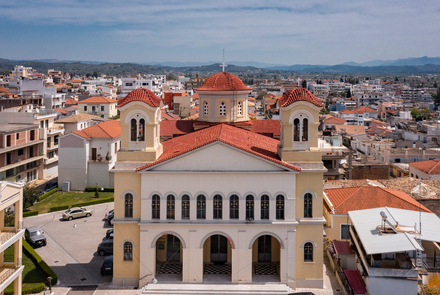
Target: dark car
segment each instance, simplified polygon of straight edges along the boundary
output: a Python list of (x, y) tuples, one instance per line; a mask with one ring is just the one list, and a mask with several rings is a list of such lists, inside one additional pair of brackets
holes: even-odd
[(100, 243), (97, 249), (98, 254), (101, 256), (112, 254), (113, 254), (113, 240), (111, 239), (107, 239), (109, 240), (105, 240)]
[(113, 256), (109, 256), (104, 259), (104, 260), (101, 267), (101, 275), (113, 274)]
[(108, 231), (107, 229), (106, 235), (104, 239), (113, 239), (113, 229), (109, 229)]
[(114, 210), (110, 210), (112, 211), (107, 212), (104, 218), (106, 221), (107, 219), (108, 224), (111, 225), (112, 225), (112, 220), (114, 217)]
[(42, 230), (42, 229), (37, 226), (32, 226), (25, 229), (25, 238), (26, 240), (33, 248), (41, 246), (45, 246), (47, 244), (46, 239)]

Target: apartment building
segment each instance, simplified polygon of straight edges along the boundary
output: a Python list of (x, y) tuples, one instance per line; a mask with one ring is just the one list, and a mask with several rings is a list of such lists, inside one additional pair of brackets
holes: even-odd
[(135, 75), (131, 77), (121, 78), (122, 85), (121, 88), (121, 92), (120, 97), (124, 97), (133, 90), (140, 88), (145, 88), (150, 90), (156, 94), (157, 96), (162, 97), (163, 93), (163, 85), (166, 81), (166, 75), (145, 75), (143, 76), (139, 75)]
[(78, 109), (80, 114), (85, 114), (96, 115), (108, 119), (112, 118), (117, 115), (116, 105), (118, 101), (106, 97), (100, 96), (95, 96), (78, 102)]
[[(0, 255), (2, 258), (0, 261), (0, 271), (1, 275), (0, 286), (0, 293), (3, 294), (3, 292), (9, 285), (13, 284), (14, 290), (14, 295), (22, 295), (22, 274), (24, 267), (22, 260), (22, 241), (24, 234), (24, 228), (22, 227), (23, 199), (23, 183), (16, 183), (4, 181), (0, 181), (0, 234), (1, 238), (0, 251)], [(13, 261), (8, 262), (4, 261), (4, 252), (8, 247), (13, 247), (14, 256)], [(4, 217), (8, 214), (13, 214), (13, 221), (7, 224)]]

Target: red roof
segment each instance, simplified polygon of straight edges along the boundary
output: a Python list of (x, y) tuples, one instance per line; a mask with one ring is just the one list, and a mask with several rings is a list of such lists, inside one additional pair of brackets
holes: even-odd
[(369, 113), (377, 113), (377, 111), (368, 107), (364, 106), (354, 109), (353, 110), (354, 112), (358, 114)]
[(440, 174), (440, 159), (435, 159), (431, 160), (427, 160), (425, 161), (413, 162), (409, 163), (409, 165), (427, 174), (433, 175)]
[(245, 86), (241, 79), (234, 75), (230, 73), (224, 72), (220, 72), (213, 75), (208, 78), (201, 87), (194, 90), (197, 91), (251, 91), (252, 89)]
[(266, 136), (257, 134), (243, 129), (224, 124), (219, 124), (214, 126), (196, 131), (192, 133), (171, 139), (162, 143), (163, 147), (163, 152), (157, 161), (153, 162), (141, 167), (137, 168), (138, 171), (147, 168), (151, 167), (171, 159), (215, 142), (220, 142), (242, 150), (293, 170), (300, 171), (300, 168), (281, 161), (277, 153), (277, 147), (280, 141)]
[(76, 83), (80, 83), (84, 81), (82, 80), (81, 80), (75, 79), (77, 80), (72, 80), (69, 82)]
[(119, 101), (115, 100), (102, 96), (94, 96), (96, 97), (91, 97), (87, 99), (81, 101), (78, 103), (100, 103), (98, 104), (106, 103), (104, 104), (111, 103), (115, 103)]
[(158, 107), (160, 106), (161, 98), (160, 98), (154, 94), (151, 90), (144, 88), (137, 88), (129, 93), (128, 95), (118, 101), (118, 103), (117, 107), (121, 107), (128, 103), (135, 101), (138, 101), (143, 102), (147, 104), (152, 107)]
[(7, 92), (10, 90), (7, 88), (0, 87), (0, 92)]
[(432, 212), (404, 192), (375, 186), (362, 186), (358, 187), (340, 188), (330, 189), (326, 189), (325, 193), (334, 207), (334, 211), (333, 214), (346, 214), (350, 211), (384, 207), (386, 206), (396, 208), (417, 211), (421, 210), (421, 211), (430, 213)]
[(337, 240), (333, 241), (336, 252), (336, 253), (341, 254), (354, 254), (350, 246), (350, 242), (348, 241), (340, 241)]
[(323, 107), (322, 101), (318, 97), (314, 96), (311, 92), (306, 89), (299, 87), (287, 91), (279, 100), (279, 105), (282, 107), (286, 107), (295, 102), (300, 101), (306, 101), (311, 103), (319, 107)]
[(331, 116), (329, 117), (327, 117), (323, 122), (326, 124), (345, 124), (345, 119), (335, 117)]
[(178, 121), (170, 120), (162, 120), (160, 123), (160, 136), (167, 137), (174, 137), (194, 132), (194, 128), (193, 125), (194, 121), (192, 120), (176, 120)]
[(280, 136), (281, 125), (279, 120), (251, 120), (249, 121), (252, 125), (251, 130), (252, 132), (265, 135), (266, 134), (271, 134), (276, 137)]
[(79, 102), (73, 99), (67, 98), (66, 99), (66, 100), (65, 104), (68, 105), (77, 105), (78, 103)]
[(60, 112), (62, 114), (67, 114), (67, 111), (62, 109), (54, 109), (54, 111)]
[(164, 120), (178, 120), (181, 118), (176, 114), (172, 114), (162, 109), (161, 112), (161, 118)]
[(343, 270), (351, 287), (352, 291), (353, 289), (353, 294), (366, 294), (367, 292), (365, 285), (365, 284), (359, 271), (360, 270)]
[(74, 131), (72, 132), (86, 139), (95, 138), (115, 138), (121, 136), (121, 129), (118, 120), (110, 120), (105, 122), (98, 124), (92, 126), (81, 130)]

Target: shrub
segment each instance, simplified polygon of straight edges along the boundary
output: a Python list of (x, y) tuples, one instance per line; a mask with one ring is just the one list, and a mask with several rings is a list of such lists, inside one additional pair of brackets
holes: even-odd
[(39, 214), (39, 211), (38, 210), (35, 210), (31, 211), (23, 212), (23, 217), (25, 217), (34, 216)]
[(53, 189), (48, 192), (44, 194), (39, 197), (38, 196), (38, 201), (41, 201), (45, 199), (58, 191), (58, 188), (55, 188)]
[[(98, 187), (98, 191), (101, 192), (114, 192), (114, 188), (110, 187)], [(85, 187), (84, 192), (95, 192), (97, 191), (97, 187), (91, 186), (87, 186), (89, 187)], [(103, 190), (100, 189), (102, 188)]]
[(103, 203), (112, 202), (114, 201), (114, 197), (108, 197), (110, 198), (105, 198), (88, 201), (72, 204), (71, 207), (79, 207), (92, 205), (99, 204)]
[[(42, 292), (46, 287), (44, 283), (34, 283), (30, 286), (23, 285), (22, 288), (22, 293), (20, 294), (36, 294)], [(4, 292), (4, 295), (13, 295), (15, 291), (11, 290), (7, 290), (7, 288)]]
[(52, 285), (56, 285), (57, 281), (58, 283), (58, 278), (54, 271), (49, 267), (46, 263), (35, 251), (23, 238), (23, 249), (28, 253), (31, 260), (35, 263), (36, 267), (40, 268), (43, 272), (45, 272), (48, 277), (50, 276)]
[(65, 210), (69, 209), (69, 205), (62, 205), (58, 206), (50, 207), (50, 208), (49, 212), (53, 212), (58, 211)]

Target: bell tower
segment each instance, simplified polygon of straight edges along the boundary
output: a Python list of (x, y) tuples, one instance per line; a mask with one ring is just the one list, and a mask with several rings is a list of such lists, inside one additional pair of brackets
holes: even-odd
[(127, 96), (119, 100), (117, 106), (120, 112), (121, 140), (121, 147), (117, 155), (118, 162), (133, 162), (138, 163), (153, 162), (157, 160), (162, 153), (163, 148), (160, 142), (160, 125), (162, 100), (149, 90), (144, 88), (138, 88), (129, 93)]
[(278, 148), (278, 153), (282, 161), (291, 163), (302, 167), (309, 166), (315, 163), (322, 167), (322, 156), (318, 146), (318, 138), (319, 112), (323, 106), (321, 100), (304, 88), (297, 88), (287, 91), (278, 102), (278, 106), (280, 110), (281, 138)]

